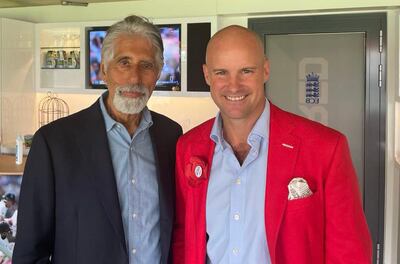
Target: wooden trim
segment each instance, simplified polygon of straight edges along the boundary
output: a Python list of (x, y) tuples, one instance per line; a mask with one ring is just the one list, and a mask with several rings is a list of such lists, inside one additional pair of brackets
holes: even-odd
[(15, 155), (0, 155), (0, 176), (5, 175), (22, 175), (24, 170), (26, 159), (25, 155), (23, 158), (23, 162), (21, 165), (17, 165), (15, 162)]

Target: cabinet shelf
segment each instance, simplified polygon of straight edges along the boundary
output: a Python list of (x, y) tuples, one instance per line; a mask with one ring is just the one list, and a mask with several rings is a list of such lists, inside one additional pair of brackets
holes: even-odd
[(67, 67), (61, 68), (53, 67), (55, 68), (47, 67), (41, 67), (42, 70), (78, 70), (81, 68), (69, 68)]
[(71, 47), (61, 46), (55, 47), (56, 46), (52, 47), (40, 47), (40, 49), (80, 49), (80, 47)]
[(40, 47), (41, 59), (41, 69), (80, 69), (80, 48), (46, 48)]

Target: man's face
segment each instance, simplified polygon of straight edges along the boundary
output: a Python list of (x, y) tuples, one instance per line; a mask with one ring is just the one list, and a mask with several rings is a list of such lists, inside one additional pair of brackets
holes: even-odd
[(15, 203), (13, 201), (9, 200), (5, 200), (5, 204), (7, 208), (9, 208)]
[(159, 70), (156, 63), (154, 49), (150, 41), (145, 37), (138, 35), (121, 35), (114, 41), (114, 56), (105, 68), (101, 63), (102, 74), (102, 78), (107, 85), (109, 92), (109, 96), (107, 103), (112, 111), (127, 114), (135, 114), (140, 112), (144, 107), (154, 88), (159, 75)]
[(264, 83), (269, 79), (269, 63), (264, 57), (263, 50), (254, 39), (254, 37), (238, 36), (232, 36), (218, 38), (210, 45), (207, 51), (207, 63), (203, 66), (203, 70), (207, 84), (210, 86), (212, 98), (220, 110), (223, 120), (242, 120), (255, 121), (259, 116), (263, 110), (265, 104)]

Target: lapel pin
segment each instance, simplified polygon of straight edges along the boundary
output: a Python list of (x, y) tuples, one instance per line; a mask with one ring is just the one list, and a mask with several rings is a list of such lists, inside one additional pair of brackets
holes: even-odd
[(195, 171), (193, 172), (195, 172), (195, 176), (198, 178), (200, 178), (202, 174), (202, 170), (201, 165), (200, 167), (199, 165), (195, 167)]
[(291, 145), (287, 145), (289, 144), (282, 143), (282, 147), (283, 146), (287, 148), (293, 149), (294, 147)]

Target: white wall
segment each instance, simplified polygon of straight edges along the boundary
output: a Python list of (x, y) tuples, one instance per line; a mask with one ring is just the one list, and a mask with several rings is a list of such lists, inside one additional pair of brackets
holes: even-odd
[[(148, 103), (149, 109), (163, 114), (178, 122), (182, 127), (185, 132), (210, 118), (215, 116), (217, 109), (210, 97), (179, 97), (157, 96), (152, 95)], [(64, 100), (68, 104), (71, 114), (83, 109), (95, 102), (99, 98), (100, 94), (57, 94), (58, 97)], [(38, 93), (36, 98), (37, 104), (44, 97), (48, 95), (44, 93)]]

